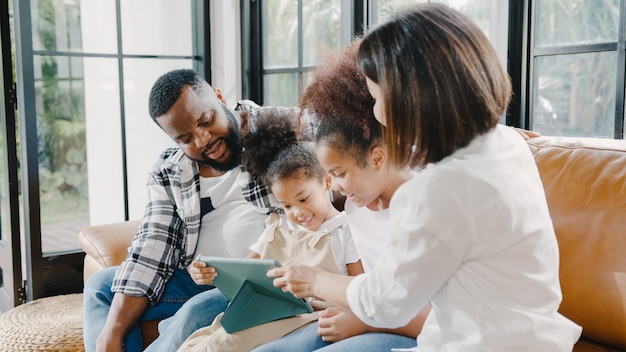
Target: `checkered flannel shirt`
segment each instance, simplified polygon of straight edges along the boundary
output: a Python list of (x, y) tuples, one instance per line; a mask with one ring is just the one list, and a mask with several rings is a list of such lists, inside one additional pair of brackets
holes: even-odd
[[(200, 231), (201, 218), (200, 199), (200, 177), (197, 163), (185, 156), (179, 148), (173, 147), (163, 152), (151, 170), (147, 184), (149, 199), (141, 225), (133, 240), (126, 259), (117, 270), (111, 290), (137, 297), (146, 296), (152, 304), (158, 303), (167, 283), (177, 268), (185, 269), (192, 261)], [(270, 189), (250, 179), (242, 188), (242, 195), (247, 201), (256, 206), (259, 211), (267, 214), (278, 211), (276, 204), (271, 204)], [(250, 101), (243, 101), (238, 104), (238, 110), (245, 110), (249, 112), (249, 123), (252, 125), (257, 117), (257, 109), (263, 109)], [(314, 118), (304, 114), (301, 118), (302, 135), (311, 137), (315, 127)]]

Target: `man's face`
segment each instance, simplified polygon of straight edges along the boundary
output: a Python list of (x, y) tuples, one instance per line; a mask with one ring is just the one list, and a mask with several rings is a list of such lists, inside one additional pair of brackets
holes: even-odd
[(201, 165), (206, 165), (217, 171), (227, 171), (240, 164), (241, 147), (239, 136), (239, 125), (233, 112), (220, 103), (215, 93), (209, 89), (201, 95), (193, 91), (190, 87), (186, 87), (178, 100), (167, 112), (156, 119), (158, 123), (166, 133), (182, 150), (188, 157)]

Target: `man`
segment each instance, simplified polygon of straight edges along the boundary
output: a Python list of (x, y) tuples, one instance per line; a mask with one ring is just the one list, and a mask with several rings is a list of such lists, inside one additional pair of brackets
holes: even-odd
[[(269, 191), (263, 186), (251, 181), (239, 165), (241, 150), (238, 131), (248, 123), (243, 117), (254, 114), (237, 114), (225, 106), (220, 92), (212, 89), (208, 83), (193, 70), (175, 70), (165, 74), (156, 81), (150, 93), (149, 110), (151, 117), (178, 146), (165, 150), (151, 170), (148, 181), (149, 199), (140, 228), (134, 238), (126, 260), (117, 268), (110, 268), (97, 273), (87, 282), (84, 291), (85, 328), (84, 333), (86, 351), (141, 351), (143, 348), (139, 322), (166, 318), (175, 314), (187, 300), (203, 292), (211, 297), (212, 304), (202, 312), (210, 319), (225, 309), (226, 301), (212, 286), (195, 284), (187, 270), (196, 254), (243, 257), (248, 253), (248, 248), (262, 232), (266, 215), (271, 209)], [(180, 336), (170, 336), (160, 328), (161, 334), (160, 341), (149, 348), (168, 350), (168, 343), (175, 346)]]

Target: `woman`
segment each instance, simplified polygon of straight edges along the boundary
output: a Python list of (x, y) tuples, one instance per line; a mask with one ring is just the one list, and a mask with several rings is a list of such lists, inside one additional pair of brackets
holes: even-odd
[(376, 102), (372, 111), (384, 127), (384, 144), (391, 165), (425, 168), (422, 172), (398, 188), (390, 204), (392, 224), (390, 241), (373, 270), (355, 278), (327, 274), (312, 268), (295, 265), (269, 271), (276, 285), (300, 297), (315, 296), (348, 308), (369, 326), (396, 327), (407, 323), (430, 300), (432, 309), (418, 338), (418, 349), (426, 351), (458, 350), (488, 350), (571, 351), (581, 332), (581, 328), (558, 313), (561, 296), (558, 274), (558, 249), (540, 178), (530, 151), (518, 133), (497, 123), (505, 111), (511, 95), (510, 82), (488, 40), (477, 26), (460, 13), (444, 5), (423, 4), (399, 14), (376, 28), (363, 39), (358, 52), (359, 67), (366, 77), (368, 89)]

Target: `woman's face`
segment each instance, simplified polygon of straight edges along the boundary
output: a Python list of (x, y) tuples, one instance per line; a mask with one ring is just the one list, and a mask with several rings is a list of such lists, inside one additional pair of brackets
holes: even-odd
[(344, 152), (340, 153), (335, 149), (327, 144), (319, 143), (316, 148), (317, 157), (323, 167), (331, 178), (332, 189), (339, 192), (353, 202), (357, 207), (367, 206), (377, 210), (379, 196), (383, 193), (385, 185), (384, 173), (382, 170), (382, 163), (384, 159), (384, 155), (380, 147), (375, 147), (368, 157), (365, 167), (360, 166), (354, 158)]
[(384, 102), (382, 98), (380, 85), (376, 83), (370, 79), (366, 77), (366, 83), (371, 96), (372, 96), (375, 101), (373, 108), (373, 113), (375, 117), (382, 125), (386, 126), (386, 122), (385, 118), (383, 114), (384, 108)]

